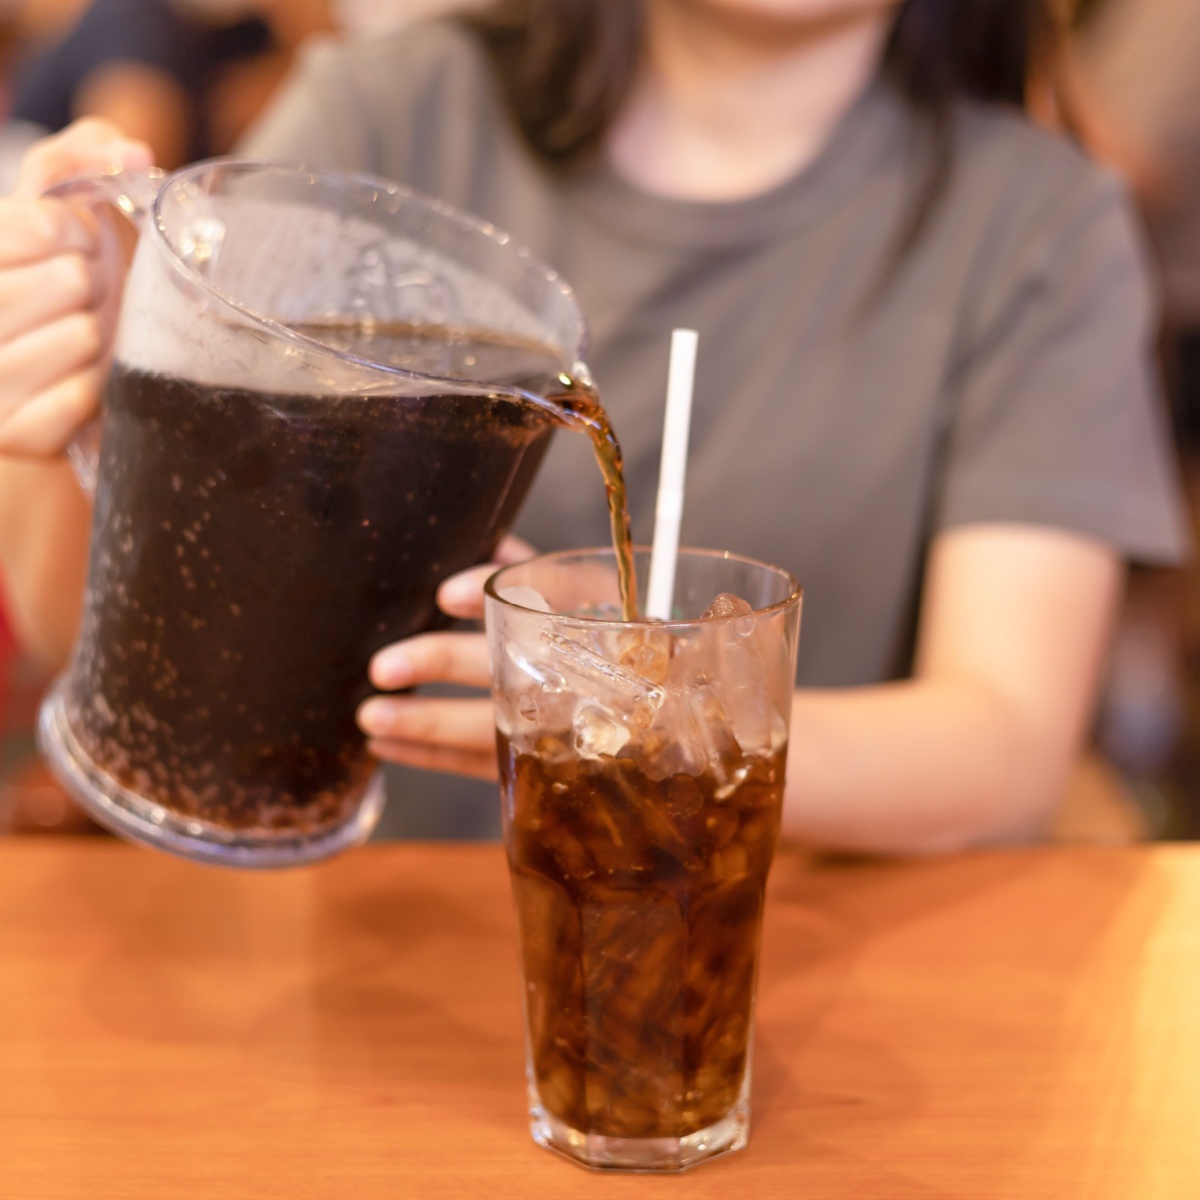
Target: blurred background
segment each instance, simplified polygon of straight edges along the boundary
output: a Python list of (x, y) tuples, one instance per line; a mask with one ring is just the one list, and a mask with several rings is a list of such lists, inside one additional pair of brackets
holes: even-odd
[[(104, 115), (147, 142), (165, 167), (230, 151), (311, 39), (343, 32), (371, 33), (466, 4), (444, 0), (0, 0), (0, 195), (11, 188), (20, 157), (34, 140), (82, 115)], [(1141, 210), (1161, 295), (1160, 347), (1163, 381), (1196, 528), (1200, 531), (1200, 69), (1200, 2), (1196, 0), (1077, 0), (1070, 11), (1071, 41), (1062, 85), (1045, 105), (1047, 120), (1068, 124), (1094, 155), (1126, 178)], [(1200, 837), (1200, 568), (1134, 569), (1095, 724), (1094, 745), (1077, 775), (1054, 835), (1062, 840), (1099, 842)], [(37, 705), (51, 668), (17, 644), (7, 624), (0, 595), (0, 833), (98, 832), (67, 800), (37, 759), (33, 738)]]

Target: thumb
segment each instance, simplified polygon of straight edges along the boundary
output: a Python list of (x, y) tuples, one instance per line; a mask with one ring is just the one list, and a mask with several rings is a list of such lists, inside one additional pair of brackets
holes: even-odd
[(76, 175), (106, 173), (122, 170), (144, 170), (154, 165), (152, 152), (145, 143), (125, 137), (116, 125), (99, 118), (85, 118), (75, 122), (60, 133), (36, 143), (27, 153), (21, 164), (14, 192), (17, 197), (37, 197), (56, 184)]
[(493, 556), (494, 563), (504, 565), (514, 564), (535, 557), (538, 551), (529, 543), (520, 537), (510, 533), (503, 538)]
[(448, 615), (461, 619), (478, 619), (482, 617), (484, 604), (483, 585), (499, 566), (520, 562), (535, 556), (537, 552), (531, 545), (515, 535), (509, 534), (504, 537), (497, 549), (492, 562), (467, 569), (448, 578), (440, 585), (437, 595), (439, 607)]

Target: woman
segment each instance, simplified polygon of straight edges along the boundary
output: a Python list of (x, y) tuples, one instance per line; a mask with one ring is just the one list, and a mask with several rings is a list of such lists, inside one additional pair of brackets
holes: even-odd
[[(667, 332), (675, 324), (699, 328), (701, 349), (684, 540), (762, 556), (791, 568), (807, 585), (805, 628), (793, 715), (785, 830), (816, 843), (854, 849), (924, 853), (1037, 836), (1050, 817), (1087, 723), (1126, 557), (1175, 558), (1185, 543), (1147, 364), (1148, 306), (1139, 253), (1119, 191), (1066, 143), (1034, 129), (1018, 113), (1052, 32), (1039, 0), (571, 0), (523, 0), (457, 25), (436, 25), (314, 56), (247, 143), (246, 154), (387, 174), (491, 219), (555, 265), (574, 285), (594, 327), (590, 363), (626, 449), (636, 537), (648, 536)], [(0, 220), (0, 453), (53, 456), (94, 407), (113, 275), (98, 262), (88, 226), (51, 203), (17, 199)], [(415, 695), (373, 698), (359, 716), (382, 759), (472, 774), (495, 774), (489, 703)], [(581, 439), (559, 438), (518, 528), (542, 548), (604, 542), (601, 491)], [(77, 537), (82, 514), (58, 463), (6, 465), (0, 487), (0, 549), (8, 576), (33, 613), (32, 535), (10, 516), (17, 507)], [(429, 634), (380, 652), (371, 667), (376, 686), (392, 689), (436, 681), (485, 685), (487, 666), (479, 635)], [(36, 151), (24, 176), (26, 197), (69, 170), (145, 159), (111, 130), (88, 127)], [(482, 569), (444, 584), (442, 606), (453, 615), (478, 615)], [(55, 596), (77, 595), (50, 574), (39, 577)]]

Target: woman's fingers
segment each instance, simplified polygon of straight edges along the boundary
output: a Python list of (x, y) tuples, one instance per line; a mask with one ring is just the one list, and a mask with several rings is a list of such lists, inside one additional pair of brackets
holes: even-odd
[(128, 138), (111, 122), (96, 118), (85, 118), (75, 122), (60, 133), (36, 144), (24, 157), (13, 194), (22, 197), (36, 197), (50, 187), (74, 175), (109, 172), (123, 169), (143, 170), (153, 166), (153, 153), (145, 143)]
[(395, 690), (432, 682), (442, 682), (486, 689), (491, 686), (486, 641), (482, 633), (457, 633), (436, 633), (421, 635), (391, 645), (378, 652), (371, 661), (368, 673), (373, 684), (384, 690)]
[(47, 188), (76, 174), (151, 167), (153, 157), (145, 145), (126, 139), (112, 123), (94, 119), (77, 122), (62, 133), (38, 143), (24, 156), (14, 197), (0, 201), (0, 454), (45, 456), (60, 453), (97, 406), (102, 379), (99, 369), (106, 355), (107, 332), (113, 321), (123, 265), (102, 237), (96, 216), (58, 200), (38, 198)]
[(496, 565), (507, 565), (527, 560), (536, 556), (537, 551), (534, 547), (523, 539), (513, 534), (508, 534), (501, 541), (493, 557)]
[(483, 617), (484, 609), (483, 584), (498, 569), (494, 562), (465, 570), (446, 579), (440, 586), (437, 593), (437, 601), (440, 609), (448, 615), (465, 620), (478, 620)]
[(484, 610), (483, 585), (499, 566), (523, 561), (534, 556), (537, 552), (524, 540), (510, 534), (503, 539), (497, 548), (492, 562), (474, 567), (449, 577), (440, 585), (437, 595), (439, 607), (450, 616), (467, 620), (477, 620), (482, 618)]
[(488, 750), (478, 752), (446, 747), (433, 747), (420, 743), (409, 743), (393, 740), (372, 740), (367, 743), (368, 751), (379, 759), (419, 769), (438, 771), (483, 779), (496, 780), (498, 773), (497, 761), (494, 744)]
[(0, 455), (40, 458), (54, 457), (62, 453), (96, 410), (105, 372), (102, 365), (68, 376), (19, 407), (8, 417), (0, 419)]
[[(97, 410), (104, 380), (108, 345), (101, 326), (106, 317), (99, 311), (75, 311), (24, 331), (6, 342), (0, 338), (0, 454), (27, 457), (52, 457), (60, 454)], [(19, 322), (12, 312), (0, 306), (0, 321)]]
[(484, 754), (494, 747), (495, 731), (492, 705), (488, 698), (460, 699), (407, 695), (403, 696), (375, 696), (364, 702), (358, 710), (358, 725), (372, 740), (401, 742)]
[(65, 316), (99, 307), (109, 287), (95, 260), (80, 253), (70, 252), (28, 265), (0, 271), (0, 344), (9, 342), (28, 332), (50, 324)]
[[(362, 703), (358, 711), (358, 723), (369, 739), (369, 750), (379, 758), (419, 768), (493, 779), (497, 774), (493, 707), (487, 697), (464, 699), (417, 695), (375, 696)], [(484, 689), (491, 687), (486, 639), (482, 633), (455, 632), (420, 635), (384, 648), (371, 659), (369, 674), (374, 685), (384, 690), (409, 689), (428, 683), (446, 683)], [(534, 553), (522, 540), (509, 537), (497, 548), (497, 563), (485, 564), (449, 578), (439, 591), (439, 605), (450, 615), (469, 618), (482, 616), (484, 583), (499, 563), (520, 561)]]
[(74, 175), (151, 167), (153, 157), (145, 145), (126, 139), (115, 126), (100, 120), (84, 120), (37, 144), (25, 155), (13, 197), (0, 201), (0, 454), (41, 457), (59, 455), (98, 406), (110, 331), (114, 323), (124, 265), (113, 239), (101, 235), (101, 223), (93, 213), (58, 200), (39, 198), (46, 189)]
[[(371, 697), (358, 708), (359, 727), (373, 740), (408, 744), (403, 760), (391, 753), (383, 757), (414, 763), (415, 747), (424, 747), (423, 753), (443, 761), (449, 751), (494, 758), (494, 719), (490, 699), (483, 697), (469, 699), (408, 695)], [(386, 689), (407, 688), (430, 682), (449, 683), (487, 689), (490, 679), (485, 638), (479, 633), (439, 633), (417, 636), (381, 650), (371, 662), (370, 677), (376, 686)]]
[(15, 267), (39, 262), (60, 254), (77, 254), (93, 257), (99, 252), (97, 223), (88, 216), (81, 216), (60, 200), (11, 200), (0, 201), (0, 268)]
[(90, 312), (75, 312), (32, 330), (0, 347), (0, 421), (6, 421), (17, 408), (64, 379), (97, 363), (104, 352), (104, 341), (97, 315)]

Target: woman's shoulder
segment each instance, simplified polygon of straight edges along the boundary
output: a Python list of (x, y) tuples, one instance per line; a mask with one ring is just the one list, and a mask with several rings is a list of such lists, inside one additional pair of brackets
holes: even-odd
[[(960, 104), (954, 115), (949, 173), (933, 205), (923, 245), (971, 299), (963, 308), (989, 311), (1031, 287), (1051, 286), (1060, 289), (1080, 278), (1106, 278), (1149, 303), (1149, 265), (1136, 213), (1124, 181), (1090, 157), (1082, 147), (1066, 135), (1044, 129), (1013, 108), (974, 102)], [(920, 188), (922, 175), (917, 172), (915, 187)]]
[[(309, 46), (287, 85), (239, 149), (251, 158), (298, 159), (319, 167), (367, 171), (417, 185), (414, 164), (453, 158), (492, 127), (497, 106), (482, 47), (464, 26), (452, 20), (412, 22), (384, 35), (322, 39)], [(437, 180), (421, 179), (429, 191)]]
[(1045, 224), (1056, 219), (1074, 221), (1105, 210), (1125, 214), (1131, 209), (1125, 185), (1116, 175), (1091, 158), (1083, 147), (1067, 134), (1047, 129), (1012, 107), (969, 100), (956, 107), (954, 123), (954, 190), (960, 203), (976, 206), (980, 212), (1008, 215), (1013, 222)]

